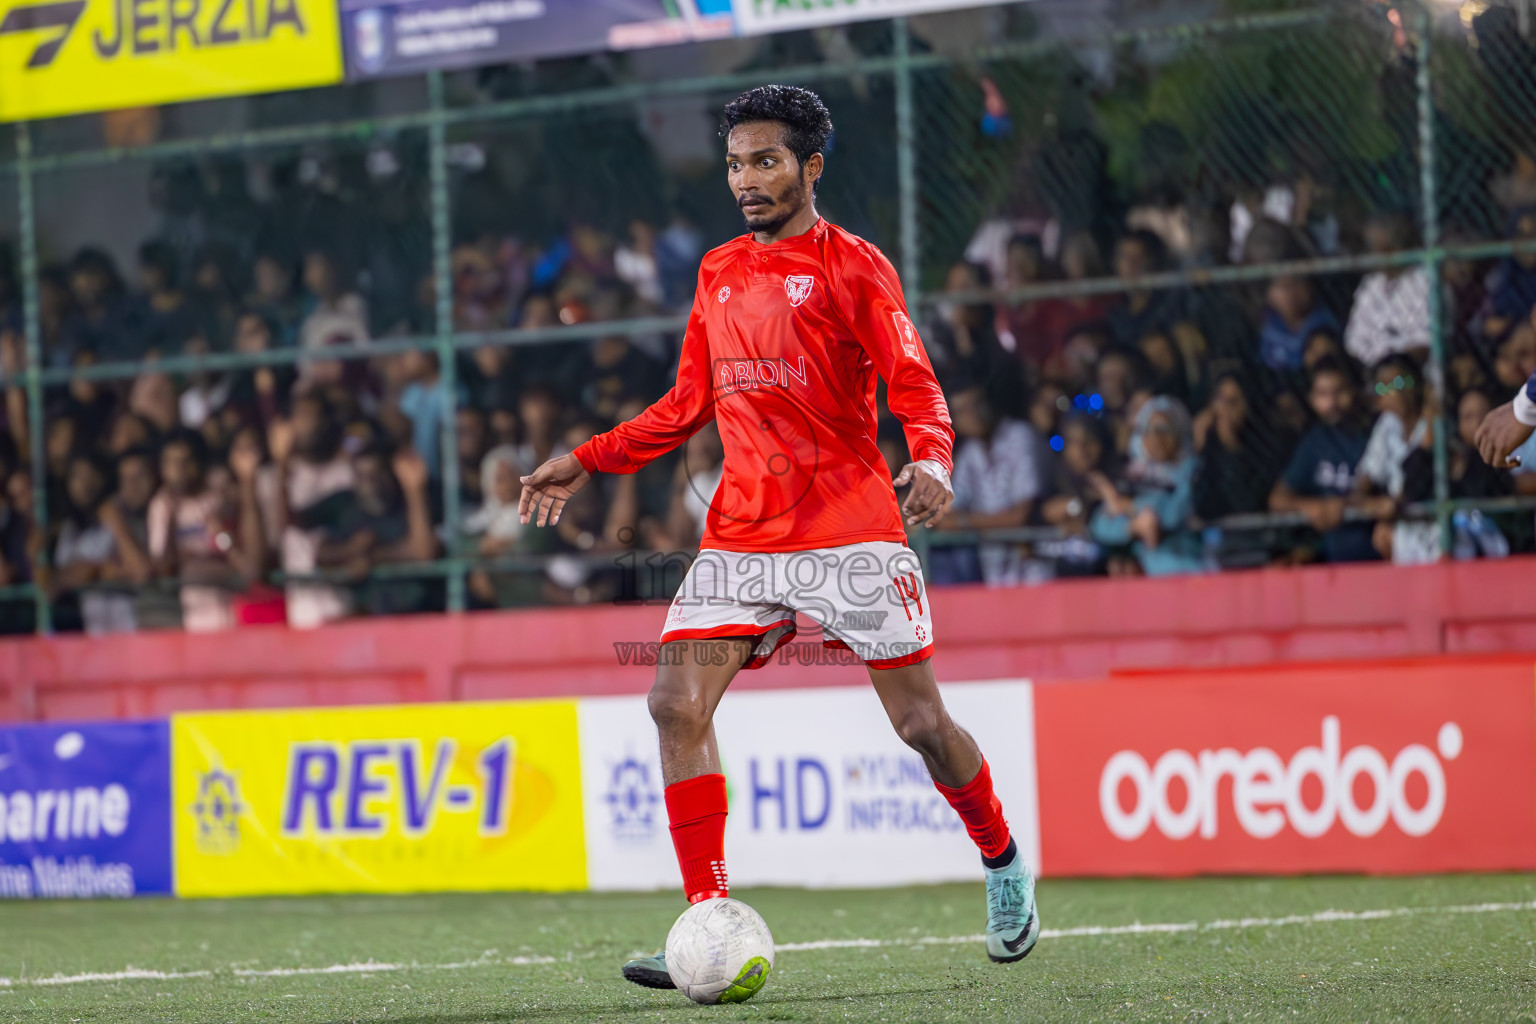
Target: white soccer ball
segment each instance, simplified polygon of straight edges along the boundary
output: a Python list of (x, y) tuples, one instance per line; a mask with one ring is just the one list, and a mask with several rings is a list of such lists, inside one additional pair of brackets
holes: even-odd
[(774, 953), (772, 936), (762, 917), (747, 904), (731, 898), (714, 898), (695, 903), (679, 917), (669, 933), (666, 944), (666, 967), (677, 989), (695, 1002), (708, 1004), (743, 1002), (762, 988), (772, 968)]

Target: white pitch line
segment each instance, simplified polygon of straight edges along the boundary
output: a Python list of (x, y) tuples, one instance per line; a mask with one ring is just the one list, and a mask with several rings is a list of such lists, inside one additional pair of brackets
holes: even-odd
[(277, 968), (266, 970), (236, 969), (231, 972), (238, 977), (284, 977), (310, 975), (379, 973), (412, 970), (457, 970), (469, 968), (491, 966), (525, 966), (558, 962), (556, 958), (544, 956), (519, 956), (502, 959), (487, 959), (439, 964), (408, 964), (369, 962), (331, 965), (324, 967)]
[(110, 981), (141, 980), (179, 980), (212, 976), (210, 971), (165, 972), (128, 967), (122, 971), (112, 972), (95, 972), (72, 975), (57, 974), (47, 977), (14, 979), (0, 976), (0, 988), (27, 986), (49, 986)]
[(521, 955), (507, 958), (469, 961), (436, 965), (416, 965), (433, 969), (452, 970), (484, 966), (498, 966), (502, 965), (519, 966), (541, 965), (559, 962), (558, 958), (550, 956), (539, 956)]
[[(1367, 921), (1426, 914), (1473, 914), (1503, 912), (1536, 911), (1536, 900), (1524, 902), (1491, 903), (1414, 908), (1404, 907), (1357, 911), (1326, 910), (1307, 915), (1290, 915), (1282, 917), (1227, 919), (1205, 922), (1134, 923), (1118, 926), (1084, 926), (1042, 930), (1041, 939), (1050, 939), (1224, 930)], [(908, 939), (829, 939), (776, 945), (775, 952), (791, 952), (851, 948), (869, 948), (967, 944), (984, 941), (984, 935), (945, 937), (920, 937)]]
[(1277, 918), (1251, 918), (1212, 921), (1200, 927), (1204, 929), (1217, 930), (1322, 923), (1365, 921), (1429, 914), (1473, 914), (1530, 911), (1536, 910), (1536, 900), (1531, 901), (1424, 907), (1405, 907), (1360, 911), (1327, 910), (1308, 915), (1295, 915)]
[[(1135, 923), (1110, 926), (1083, 926), (1043, 930), (1040, 937), (1048, 939), (1179, 933), (1370, 921), (1421, 915), (1453, 915), (1536, 911), (1536, 900), (1529, 901), (1421, 907), (1401, 907), (1358, 911), (1324, 910), (1312, 914), (1215, 920), (1210, 922)], [(276, 968), (267, 970), (233, 969), (231, 975), (244, 978), (383, 973), (417, 970), (457, 970), (481, 967), (544, 965), (561, 962), (557, 957), (528, 955), (436, 964), (407, 964), (384, 962), (366, 962), (313, 967)], [(166, 972), (129, 967), (119, 972), (96, 972), (35, 978), (0, 977), (0, 991), (29, 986), (52, 986), (99, 982), (150, 980), (164, 981), (214, 977), (218, 972), (207, 970)], [(905, 939), (827, 939), (776, 945), (775, 952), (794, 952), (836, 949), (907, 947), (930, 945), (961, 945), (983, 942), (984, 936), (924, 936)]]
[(267, 970), (236, 969), (231, 972), (237, 977), (285, 977), (309, 975), (344, 974), (391, 972), (407, 969), (407, 965), (391, 963), (371, 963), (336, 964), (323, 967), (278, 968)]
[[(266, 970), (232, 969), (230, 973), (235, 977), (252, 978), (318, 975), (383, 973), (414, 970), (430, 970), (437, 971), (496, 966), (524, 966), (556, 963), (558, 958), (545, 956), (518, 956), (508, 958), (437, 964), (407, 964), (372, 962), (330, 965), (323, 967), (278, 968)], [(18, 978), (0, 977), (0, 992), (26, 986), (44, 986), (141, 980), (177, 980), (212, 977), (216, 972), (209, 970), (181, 972), (164, 972), (131, 968), (116, 972), (95, 972), (72, 975), (55, 975), (43, 978)]]

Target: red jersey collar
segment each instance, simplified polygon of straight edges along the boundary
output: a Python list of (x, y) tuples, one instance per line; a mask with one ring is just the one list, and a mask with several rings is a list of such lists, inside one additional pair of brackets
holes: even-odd
[(818, 242), (826, 233), (829, 227), (828, 222), (820, 215), (814, 225), (806, 232), (770, 243), (760, 243), (756, 241), (755, 234), (750, 231), (745, 235), (750, 248), (754, 250), (762, 250), (791, 247), (798, 244)]

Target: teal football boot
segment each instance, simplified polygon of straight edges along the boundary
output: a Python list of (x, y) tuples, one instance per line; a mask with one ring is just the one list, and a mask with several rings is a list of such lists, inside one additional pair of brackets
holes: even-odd
[(989, 957), (993, 962), (1006, 963), (1020, 961), (1032, 951), (1041, 933), (1034, 892), (1035, 882), (1014, 842), (1010, 840), (1011, 857), (999, 867), (985, 866), (988, 915), (986, 944)]
[(622, 971), (624, 977), (631, 982), (645, 987), (659, 989), (672, 989), (676, 987), (671, 978), (665, 963), (665, 951), (650, 956), (633, 959), (624, 964)]

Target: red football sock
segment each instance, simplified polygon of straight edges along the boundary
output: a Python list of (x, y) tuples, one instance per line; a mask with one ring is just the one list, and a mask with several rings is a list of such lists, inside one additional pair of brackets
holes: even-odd
[(965, 824), (968, 833), (986, 859), (997, 858), (1008, 850), (1010, 839), (1010, 830), (1002, 812), (1000, 803), (994, 792), (989, 768), (984, 759), (980, 769), (970, 782), (959, 788), (951, 788), (935, 781), (935, 786), (957, 812)]
[(723, 840), (728, 808), (725, 776), (716, 772), (670, 784), (664, 791), (672, 838), (683, 877), (685, 891), (690, 903), (728, 895), (728, 884), (723, 851)]

